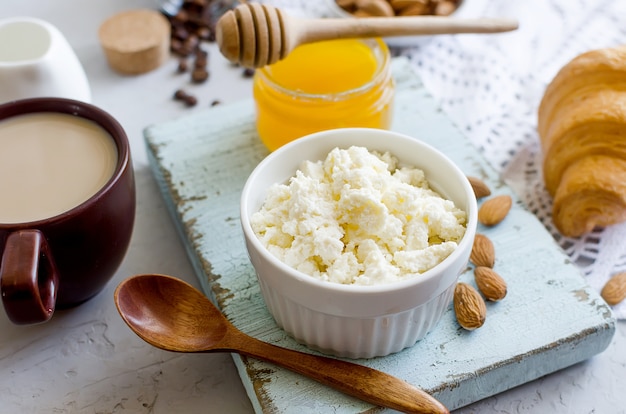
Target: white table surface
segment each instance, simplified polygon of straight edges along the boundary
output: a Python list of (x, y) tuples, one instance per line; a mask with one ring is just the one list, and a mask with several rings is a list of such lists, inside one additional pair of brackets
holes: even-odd
[[(159, 69), (141, 76), (122, 76), (109, 69), (97, 39), (97, 29), (106, 18), (122, 10), (142, 7), (157, 8), (154, 0), (1, 0), (0, 18), (24, 15), (42, 18), (57, 26), (70, 42), (84, 66), (92, 88), (92, 103), (111, 113), (124, 126), (131, 142), (137, 185), (137, 214), (133, 238), (127, 256), (114, 278), (98, 296), (75, 309), (57, 312), (49, 323), (33, 326), (13, 326), (0, 309), (0, 413), (249, 413), (253, 411), (229, 354), (188, 355), (165, 352), (148, 345), (131, 332), (118, 315), (113, 300), (113, 292), (118, 283), (130, 275), (142, 273), (162, 273), (177, 276), (197, 286), (197, 281), (148, 166), (142, 131), (146, 126), (201, 110), (217, 99), (223, 103), (232, 102), (251, 95), (251, 82), (221, 57), (214, 44), (209, 46), (211, 79), (203, 85), (190, 85), (188, 75), (176, 75), (177, 60), (172, 59)], [(626, 325), (619, 321), (614, 339), (606, 351), (585, 362), (456, 411), (457, 413), (626, 413)], [(186, 108), (171, 98), (177, 88), (184, 88), (200, 98), (196, 108)]]

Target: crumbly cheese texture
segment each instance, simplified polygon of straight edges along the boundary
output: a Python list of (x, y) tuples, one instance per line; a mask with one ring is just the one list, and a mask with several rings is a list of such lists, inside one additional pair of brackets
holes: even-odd
[(451, 254), (465, 233), (466, 225), (466, 213), (431, 189), (422, 170), (398, 165), (398, 159), (388, 153), (369, 152), (365, 147), (354, 146), (347, 149), (334, 148), (324, 160), (316, 162), (305, 161), (288, 183), (272, 185), (261, 210), (252, 215), (251, 224), (256, 235), (272, 254), (288, 265), (304, 273), (329, 282), (360, 285), (380, 285), (411, 278), (432, 268)]

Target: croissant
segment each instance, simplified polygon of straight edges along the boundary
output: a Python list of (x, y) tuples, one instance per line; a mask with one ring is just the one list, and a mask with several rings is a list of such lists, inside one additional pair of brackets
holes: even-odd
[(594, 229), (626, 221), (626, 45), (618, 47), (594, 50), (581, 54), (562, 67), (547, 87), (539, 106), (537, 130), (540, 138), (543, 156), (543, 176), (546, 188), (553, 198), (552, 220), (559, 232), (567, 237), (578, 237)]

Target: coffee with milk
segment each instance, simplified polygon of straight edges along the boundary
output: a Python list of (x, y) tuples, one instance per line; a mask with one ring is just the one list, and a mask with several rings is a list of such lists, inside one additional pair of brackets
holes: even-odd
[(83, 203), (95, 194), (107, 183), (114, 173), (118, 159), (117, 147), (110, 134), (97, 124), (84, 118), (62, 113), (46, 113), (42, 112), (20, 115), (0, 121), (0, 195), (2, 199), (0, 206), (0, 223), (18, 223), (35, 221), (59, 215)]

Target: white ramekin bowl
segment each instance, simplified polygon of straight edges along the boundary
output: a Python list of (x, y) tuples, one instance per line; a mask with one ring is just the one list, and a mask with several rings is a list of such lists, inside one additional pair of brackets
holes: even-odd
[[(269, 310), (279, 326), (301, 343), (319, 351), (341, 357), (368, 358), (391, 354), (413, 345), (435, 327), (450, 304), (455, 286), (459, 276), (467, 266), (477, 226), (477, 205), (475, 195), (464, 173), (446, 156), (434, 148), (412, 137), (384, 130), (360, 128), (347, 128), (324, 131), (312, 134), (289, 143), (270, 154), (253, 170), (244, 187), (241, 198), (241, 222), (250, 259), (256, 271), (262, 295)], [(272, 255), (261, 243), (251, 228), (250, 216), (261, 209), (269, 187), (275, 183), (286, 182), (300, 167), (301, 162), (322, 160), (334, 147), (347, 148), (353, 145), (361, 146), (381, 152), (388, 151), (403, 163), (423, 169), (432, 188), (467, 212), (467, 225), (466, 232), (457, 249), (441, 263), (418, 277), (385, 285), (369, 286), (345, 285), (322, 281), (293, 269)]]

